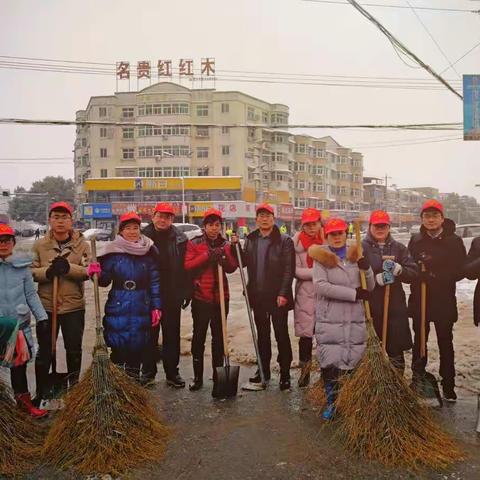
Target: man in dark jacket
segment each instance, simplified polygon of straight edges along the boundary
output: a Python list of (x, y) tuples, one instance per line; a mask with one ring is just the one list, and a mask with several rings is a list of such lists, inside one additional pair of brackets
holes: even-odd
[[(476, 280), (480, 279), (480, 236), (473, 239), (469, 252), (468, 252), (465, 270), (465, 276), (470, 280)], [(480, 323), (480, 282), (477, 282), (474, 295), (473, 306), (473, 310), (474, 314), (473, 317), (474, 325), (478, 327)]]
[[(180, 328), (181, 308), (187, 308), (191, 298), (191, 289), (187, 274), (183, 268), (188, 238), (173, 225), (173, 221), (175, 213), (172, 205), (168, 203), (158, 203), (155, 208), (152, 223), (145, 228), (143, 234), (152, 239), (158, 251), (158, 261), (160, 272), (161, 295), (164, 302), (162, 310), (162, 318), (160, 324), (162, 329), (163, 345), (162, 356), (167, 385), (177, 388), (185, 388), (185, 382), (179, 374), (178, 368), (180, 357)], [(152, 383), (157, 373), (156, 358), (155, 352), (158, 343), (160, 326), (153, 329), (153, 347), (150, 354), (144, 363), (142, 373), (146, 383)]]
[(415, 261), (419, 264), (422, 269), (417, 280), (412, 281), (411, 292), (409, 300), (409, 312), (413, 319), (413, 325), (415, 333), (412, 366), (414, 384), (420, 385), (425, 375), (425, 369), (427, 362), (427, 355), (421, 359), (420, 352), (421, 305), (421, 283), (426, 282), (426, 342), (428, 341), (429, 323), (434, 322), (440, 356), (440, 375), (442, 379), (443, 394), (446, 401), (456, 402), (453, 336), (453, 325), (458, 317), (456, 298), (456, 282), (463, 278), (466, 253), (462, 239), (455, 234), (455, 225), (453, 221), (444, 218), (443, 204), (435, 200), (429, 200), (424, 203), (421, 212), (422, 226), (419, 233), (412, 236), (408, 248)]
[[(248, 275), (248, 282), (247, 289), (257, 329), (260, 354), (266, 380), (270, 380), (271, 342), (270, 337), (271, 323), (273, 326), (279, 354), (277, 359), (280, 366), (280, 390), (286, 390), (290, 388), (290, 367), (292, 359), (292, 351), (288, 328), (288, 311), (294, 308), (292, 285), (295, 272), (295, 254), (293, 240), (287, 235), (281, 233), (274, 223), (274, 210), (270, 204), (262, 204), (256, 208), (256, 221), (258, 229), (248, 235), (245, 241), (242, 253), (243, 264), (247, 267)], [(259, 371), (255, 376), (249, 379), (251, 383), (261, 383)], [(232, 241), (238, 241), (235, 235)]]
[[(402, 283), (410, 283), (418, 276), (418, 267), (410, 255), (406, 246), (393, 239), (390, 233), (390, 217), (386, 212), (379, 210), (372, 212), (369, 222), (369, 230), (362, 244), (364, 255), (368, 260), (375, 274), (376, 284), (370, 299), (370, 304), (376, 332), (379, 338), (382, 339), (383, 318), (384, 314), (385, 284), (390, 284), (389, 305), (388, 314), (386, 351), (393, 365), (403, 374), (405, 367), (404, 351), (412, 349), (412, 341), (408, 318), (406, 298)], [(384, 270), (386, 260), (389, 268)]]

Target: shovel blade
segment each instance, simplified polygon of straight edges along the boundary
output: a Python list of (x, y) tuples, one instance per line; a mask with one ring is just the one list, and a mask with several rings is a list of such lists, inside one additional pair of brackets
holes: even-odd
[(239, 373), (240, 366), (226, 366), (224, 367), (216, 367), (216, 370), (214, 378), (214, 384), (212, 392), (212, 396), (215, 398), (223, 398), (236, 397), (238, 389)]

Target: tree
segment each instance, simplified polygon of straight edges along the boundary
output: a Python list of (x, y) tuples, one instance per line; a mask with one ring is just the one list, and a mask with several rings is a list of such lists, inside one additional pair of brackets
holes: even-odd
[(23, 220), (32, 221), (45, 225), (48, 205), (56, 201), (66, 201), (73, 204), (74, 198), (74, 184), (73, 180), (64, 178), (60, 176), (48, 176), (41, 180), (33, 182), (32, 186), (28, 191), (23, 187), (16, 187), (14, 192), (15, 196), (10, 203), (9, 210), (10, 216), (15, 220)]

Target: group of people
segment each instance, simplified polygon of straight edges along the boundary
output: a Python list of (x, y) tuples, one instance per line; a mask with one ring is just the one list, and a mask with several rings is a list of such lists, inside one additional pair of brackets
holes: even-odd
[[(92, 262), (88, 243), (72, 226), (72, 207), (64, 202), (57, 202), (50, 207), (48, 234), (34, 243), (33, 262), (13, 252), (16, 237), (9, 225), (0, 225), (0, 358), (3, 364), (10, 367), (12, 387), (18, 404), (34, 416), (43, 417), (47, 412), (37, 407), (45, 394), (52, 357), (51, 343), (54, 302), (65, 346), (69, 385), (78, 382), (81, 366), (85, 311), (84, 282), (96, 274), (101, 286), (110, 286), (103, 322), (106, 342), (111, 349), (111, 360), (143, 385), (152, 385), (157, 374), (158, 342), (162, 331), (162, 361), (167, 384), (175, 388), (185, 388), (185, 382), (179, 372), (181, 311), (191, 305), (193, 324), (192, 344), (193, 380), (189, 387), (193, 392), (203, 387), (205, 342), (209, 326), (212, 338), (211, 353), (213, 371), (223, 364), (224, 348), (222, 330), (221, 291), (227, 316), (229, 299), (228, 277), (241, 265), (246, 267), (248, 275), (247, 293), (253, 312), (263, 373), (258, 370), (249, 380), (255, 385), (271, 379), (271, 326), (277, 342), (280, 390), (291, 389), (290, 369), (293, 357), (288, 327), (288, 311), (294, 310), (295, 335), (299, 337), (300, 387), (309, 385), (314, 338), (327, 400), (324, 419), (333, 418), (340, 376), (354, 369), (362, 357), (367, 342), (363, 301), (369, 301), (376, 333), (382, 338), (385, 287), (389, 286), (388, 334), (385, 349), (393, 365), (403, 374), (405, 367), (404, 352), (413, 348), (413, 386), (421, 392), (427, 361), (420, 344), (420, 327), (422, 315), (422, 285), (426, 285), (426, 337), (431, 323), (435, 326), (440, 355), (440, 373), (445, 400), (456, 401), (453, 338), (453, 326), (457, 319), (456, 282), (466, 276), (471, 279), (480, 278), (480, 238), (474, 240), (468, 256), (451, 220), (445, 218), (442, 203), (430, 199), (422, 207), (420, 232), (413, 235), (407, 247), (391, 237), (389, 213), (377, 210), (371, 214), (366, 235), (362, 242), (362, 256), (355, 244), (347, 245), (347, 239), (352, 233), (348, 223), (340, 218), (330, 218), (322, 223), (320, 211), (309, 207), (301, 215), (301, 230), (291, 238), (276, 226), (273, 207), (267, 203), (256, 207), (257, 229), (248, 234), (241, 246), (239, 235), (231, 231), (228, 239), (223, 236), (224, 220), (220, 211), (212, 208), (204, 212), (202, 233), (190, 240), (173, 225), (174, 209), (170, 203), (157, 204), (150, 224), (142, 231), (140, 218), (134, 211), (121, 216), (117, 238), (98, 249), (98, 261)], [(35, 356), (30, 326), (30, 311), (35, 315), (38, 349), (35, 359), (36, 397), (32, 403), (27, 384), (26, 362)], [(474, 302), (474, 321), (477, 326), (480, 318), (480, 291), (477, 287)], [(403, 283), (411, 284), (408, 303)], [(53, 280), (58, 279), (58, 296), (53, 293)], [(414, 340), (410, 332), (409, 316), (413, 319)], [(366, 278), (363, 288), (360, 280), (361, 274)], [(38, 293), (33, 286), (38, 281)]]

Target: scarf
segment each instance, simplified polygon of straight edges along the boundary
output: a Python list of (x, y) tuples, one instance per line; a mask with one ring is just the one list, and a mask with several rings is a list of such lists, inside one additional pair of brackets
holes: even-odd
[(126, 240), (121, 235), (117, 235), (113, 241), (100, 244), (98, 250), (97, 257), (103, 256), (112, 253), (124, 253), (138, 256), (142, 256), (147, 254), (153, 245), (154, 242), (149, 238), (141, 234), (139, 241), (131, 242)]
[[(308, 248), (313, 245), (320, 245), (324, 242), (323, 241), (319, 233), (314, 237), (310, 237), (303, 231), (300, 232), (299, 240), (306, 251), (308, 252)], [(313, 259), (307, 254), (307, 264), (308, 268), (313, 268)]]
[(347, 248), (345, 244), (343, 247), (336, 248), (334, 247), (329, 247), (330, 250), (334, 253), (343, 261), (345, 261), (347, 252)]

